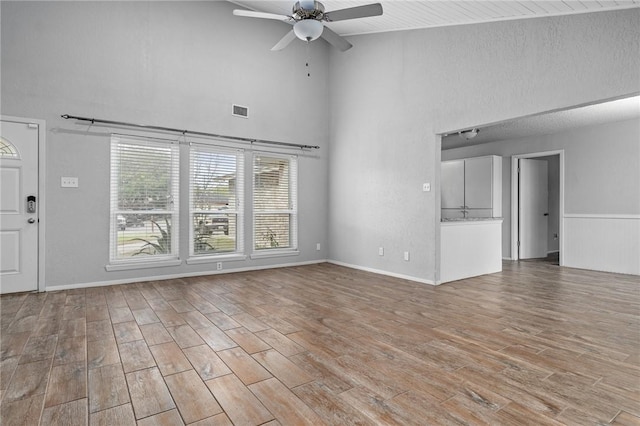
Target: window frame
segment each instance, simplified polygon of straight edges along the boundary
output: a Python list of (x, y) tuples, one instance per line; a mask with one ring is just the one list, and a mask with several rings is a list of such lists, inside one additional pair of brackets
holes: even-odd
[[(110, 141), (110, 177), (109, 262), (106, 267), (107, 271), (112, 271), (163, 266), (173, 266), (181, 264), (179, 243), (180, 215), (180, 149), (178, 141), (142, 136), (112, 134)], [(169, 152), (169, 165), (171, 208), (163, 209), (121, 209), (118, 204), (120, 187), (119, 183), (121, 171), (121, 151), (123, 145), (161, 149)], [(118, 257), (118, 216), (123, 214), (169, 215), (171, 227), (171, 252), (166, 254), (156, 254), (140, 256)]]
[[(251, 167), (251, 194), (252, 214), (251, 259), (282, 256), (299, 255), (298, 239), (298, 156), (296, 155), (267, 152), (254, 151), (252, 156)], [(279, 208), (259, 210), (256, 207), (256, 160), (261, 157), (276, 159), (284, 159), (288, 161), (289, 165), (288, 177), (289, 189), (289, 209), (277, 209)], [(270, 214), (289, 214), (289, 247), (277, 247), (257, 248), (256, 219), (261, 214), (265, 215)]]
[[(205, 263), (210, 261), (229, 260), (243, 260), (247, 257), (244, 254), (244, 203), (246, 195), (244, 188), (245, 158), (243, 149), (235, 148), (222, 147), (206, 144), (190, 145), (189, 152), (189, 168), (188, 175), (189, 197), (188, 211), (189, 233), (189, 256), (186, 263), (190, 264)], [(194, 206), (194, 201), (193, 184), (195, 155), (198, 153), (209, 153), (215, 155), (231, 155), (235, 156), (235, 200), (236, 204), (235, 208), (224, 211), (219, 210), (196, 210)], [(196, 253), (194, 249), (196, 233), (194, 225), (192, 222), (193, 218), (197, 211), (203, 214), (233, 214), (236, 216), (235, 227), (235, 250), (206, 253)]]

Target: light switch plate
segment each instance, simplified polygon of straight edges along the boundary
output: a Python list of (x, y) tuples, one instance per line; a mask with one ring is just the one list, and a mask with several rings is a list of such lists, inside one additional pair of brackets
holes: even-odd
[(79, 186), (78, 177), (61, 177), (61, 187), (66, 188), (76, 188)]

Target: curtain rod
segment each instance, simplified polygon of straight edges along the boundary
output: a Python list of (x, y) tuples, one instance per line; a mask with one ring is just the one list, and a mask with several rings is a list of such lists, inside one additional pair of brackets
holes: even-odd
[(210, 133), (187, 130), (165, 127), (151, 125), (147, 125), (116, 121), (84, 117), (74, 116), (66, 114), (60, 116), (64, 119), (73, 119), (81, 121), (87, 121), (93, 124), (105, 124), (122, 126), (140, 128), (169, 132), (180, 133), (184, 135), (188, 134), (197, 136), (201, 136), (243, 142), (252, 144), (254, 143), (293, 147), (303, 149), (319, 149), (319, 146), (315, 146), (282, 142), (276, 141), (229, 136)]

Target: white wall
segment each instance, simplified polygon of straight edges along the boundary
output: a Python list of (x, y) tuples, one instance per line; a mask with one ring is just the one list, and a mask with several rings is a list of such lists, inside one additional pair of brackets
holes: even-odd
[[(564, 150), (565, 166), (565, 214), (564, 257), (565, 266), (570, 266), (615, 272), (640, 274), (640, 234), (638, 230), (640, 218), (640, 124), (637, 119), (578, 128), (547, 135), (537, 135), (514, 140), (503, 141), (443, 151), (443, 159), (451, 159), (492, 154), (508, 158), (514, 155), (559, 150)], [(503, 211), (506, 219), (503, 225), (503, 257), (511, 257), (511, 161), (503, 161)]]
[[(272, 21), (232, 17), (233, 4), (222, 2), (3, 2), (1, 6), (1, 113), (7, 115), (43, 119), (47, 121), (46, 190), (46, 283), (48, 287), (131, 280), (148, 277), (196, 273), (214, 270), (215, 264), (132, 271), (106, 272), (109, 243), (109, 132), (114, 129), (84, 126), (60, 119), (61, 113), (231, 135), (322, 146), (320, 150), (307, 153), (299, 151), (299, 236), (300, 256), (224, 263), (224, 270), (321, 260), (327, 258), (328, 150), (328, 46), (322, 41), (312, 44), (310, 50), (311, 77), (307, 77), (307, 50), (305, 44), (297, 41), (280, 53), (269, 50), (289, 29), (287, 25)], [(232, 118), (231, 103), (249, 106), (250, 119)], [(78, 189), (62, 189), (59, 184), (61, 176), (78, 176), (80, 185)], [(245, 225), (250, 230), (251, 218), (247, 214)], [(316, 242), (321, 243), (322, 251), (316, 251)], [(180, 233), (186, 237), (188, 227)]]
[[(343, 54), (331, 52), (330, 84), (331, 138), (330, 165), (330, 257), (338, 262), (399, 275), (434, 281), (438, 279), (439, 231), (439, 184), (440, 144), (435, 134), (624, 95), (640, 91), (640, 9), (629, 10), (380, 34), (352, 37), (354, 48)], [(431, 182), (434, 190), (428, 193), (421, 192), (422, 182)], [(406, 263), (401, 255), (404, 250), (412, 251), (411, 261)], [(385, 246), (385, 257), (378, 256), (378, 246)], [(568, 200), (568, 206), (580, 204), (580, 198)], [(620, 171), (627, 180), (632, 176)]]

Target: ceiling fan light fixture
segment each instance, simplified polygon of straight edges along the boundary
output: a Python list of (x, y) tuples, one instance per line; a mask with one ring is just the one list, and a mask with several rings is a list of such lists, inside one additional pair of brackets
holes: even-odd
[(295, 23), (293, 27), (294, 32), (297, 37), (302, 40), (308, 42), (313, 41), (319, 38), (323, 31), (323, 23), (314, 19), (305, 19)]
[(286, 33), (270, 50), (275, 51), (282, 50), (297, 38), (303, 41), (310, 42), (322, 37), (330, 45), (343, 52), (353, 47), (347, 40), (337, 33), (331, 30), (329, 26), (324, 26), (324, 22), (334, 22), (378, 16), (383, 15), (383, 9), (381, 3), (374, 3), (326, 12), (323, 4), (317, 0), (299, 0), (294, 3), (291, 15), (283, 15), (272, 13), (237, 9), (233, 11), (233, 15), (248, 17), (277, 20), (293, 25), (293, 29)]

